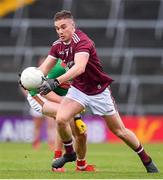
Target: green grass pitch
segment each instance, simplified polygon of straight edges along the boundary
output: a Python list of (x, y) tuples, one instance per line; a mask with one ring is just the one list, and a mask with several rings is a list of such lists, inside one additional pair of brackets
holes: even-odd
[(88, 151), (87, 158), (89, 164), (96, 164), (97, 172), (75, 172), (75, 163), (70, 163), (66, 164), (66, 173), (61, 173), (51, 172), (51, 162), (53, 154), (50, 150), (49, 152), (47, 145), (44, 143), (39, 151), (35, 151), (31, 148), (31, 144), (23, 143), (12, 143), (0, 143), (0, 179), (159, 179), (163, 178), (163, 144), (146, 144), (145, 147), (146, 149), (151, 155), (158, 167), (161, 173), (155, 174), (148, 174), (145, 170), (137, 155), (124, 144), (88, 144)]

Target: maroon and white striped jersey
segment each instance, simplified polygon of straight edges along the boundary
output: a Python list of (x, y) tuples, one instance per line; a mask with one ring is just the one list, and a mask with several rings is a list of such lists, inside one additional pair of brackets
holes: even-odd
[(73, 35), (72, 38), (71, 43), (67, 44), (63, 42), (59, 39), (53, 43), (53, 44), (49, 53), (50, 56), (57, 58), (61, 58), (66, 64), (68, 68), (71, 68), (74, 64), (74, 57), (75, 53), (82, 52), (84, 52), (89, 53), (89, 59), (84, 73), (73, 79), (72, 86), (73, 86), (78, 89), (84, 93), (89, 95), (93, 95), (101, 93), (108, 85), (110, 85), (113, 80), (104, 72), (100, 63), (100, 61), (97, 55), (95, 46), (93, 41), (84, 33), (81, 30), (77, 29)]

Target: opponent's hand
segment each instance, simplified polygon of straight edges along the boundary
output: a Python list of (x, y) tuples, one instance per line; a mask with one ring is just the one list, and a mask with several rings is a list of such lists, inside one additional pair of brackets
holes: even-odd
[(47, 79), (43, 84), (42, 86), (38, 88), (38, 90), (41, 95), (45, 95), (49, 93), (51, 91), (52, 91), (60, 85), (58, 80), (56, 79)]

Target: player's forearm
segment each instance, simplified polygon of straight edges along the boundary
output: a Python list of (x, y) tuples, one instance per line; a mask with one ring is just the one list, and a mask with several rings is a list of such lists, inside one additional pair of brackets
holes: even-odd
[(58, 77), (57, 80), (58, 80), (60, 84), (64, 82), (66, 82), (73, 79), (81, 74), (86, 70), (82, 68), (79, 66), (75, 65), (64, 74)]
[(38, 68), (42, 71), (45, 76), (47, 76), (48, 72), (53, 68), (56, 62), (56, 60), (51, 58), (49, 55), (45, 60)]

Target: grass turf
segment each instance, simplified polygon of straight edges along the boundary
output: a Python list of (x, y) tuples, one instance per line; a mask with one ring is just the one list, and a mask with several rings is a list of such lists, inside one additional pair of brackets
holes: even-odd
[(89, 164), (96, 164), (97, 172), (75, 172), (75, 163), (70, 163), (66, 164), (66, 173), (61, 173), (51, 172), (51, 161), (53, 156), (52, 152), (48, 150), (47, 145), (44, 143), (39, 151), (35, 151), (32, 149), (30, 144), (22, 143), (0, 143), (0, 179), (159, 179), (163, 178), (163, 155), (162, 157), (163, 144), (146, 144), (145, 147), (146, 149), (151, 155), (158, 167), (161, 173), (155, 174), (148, 174), (145, 170), (137, 155), (132, 151), (124, 144), (88, 144), (88, 149), (87, 160)]

